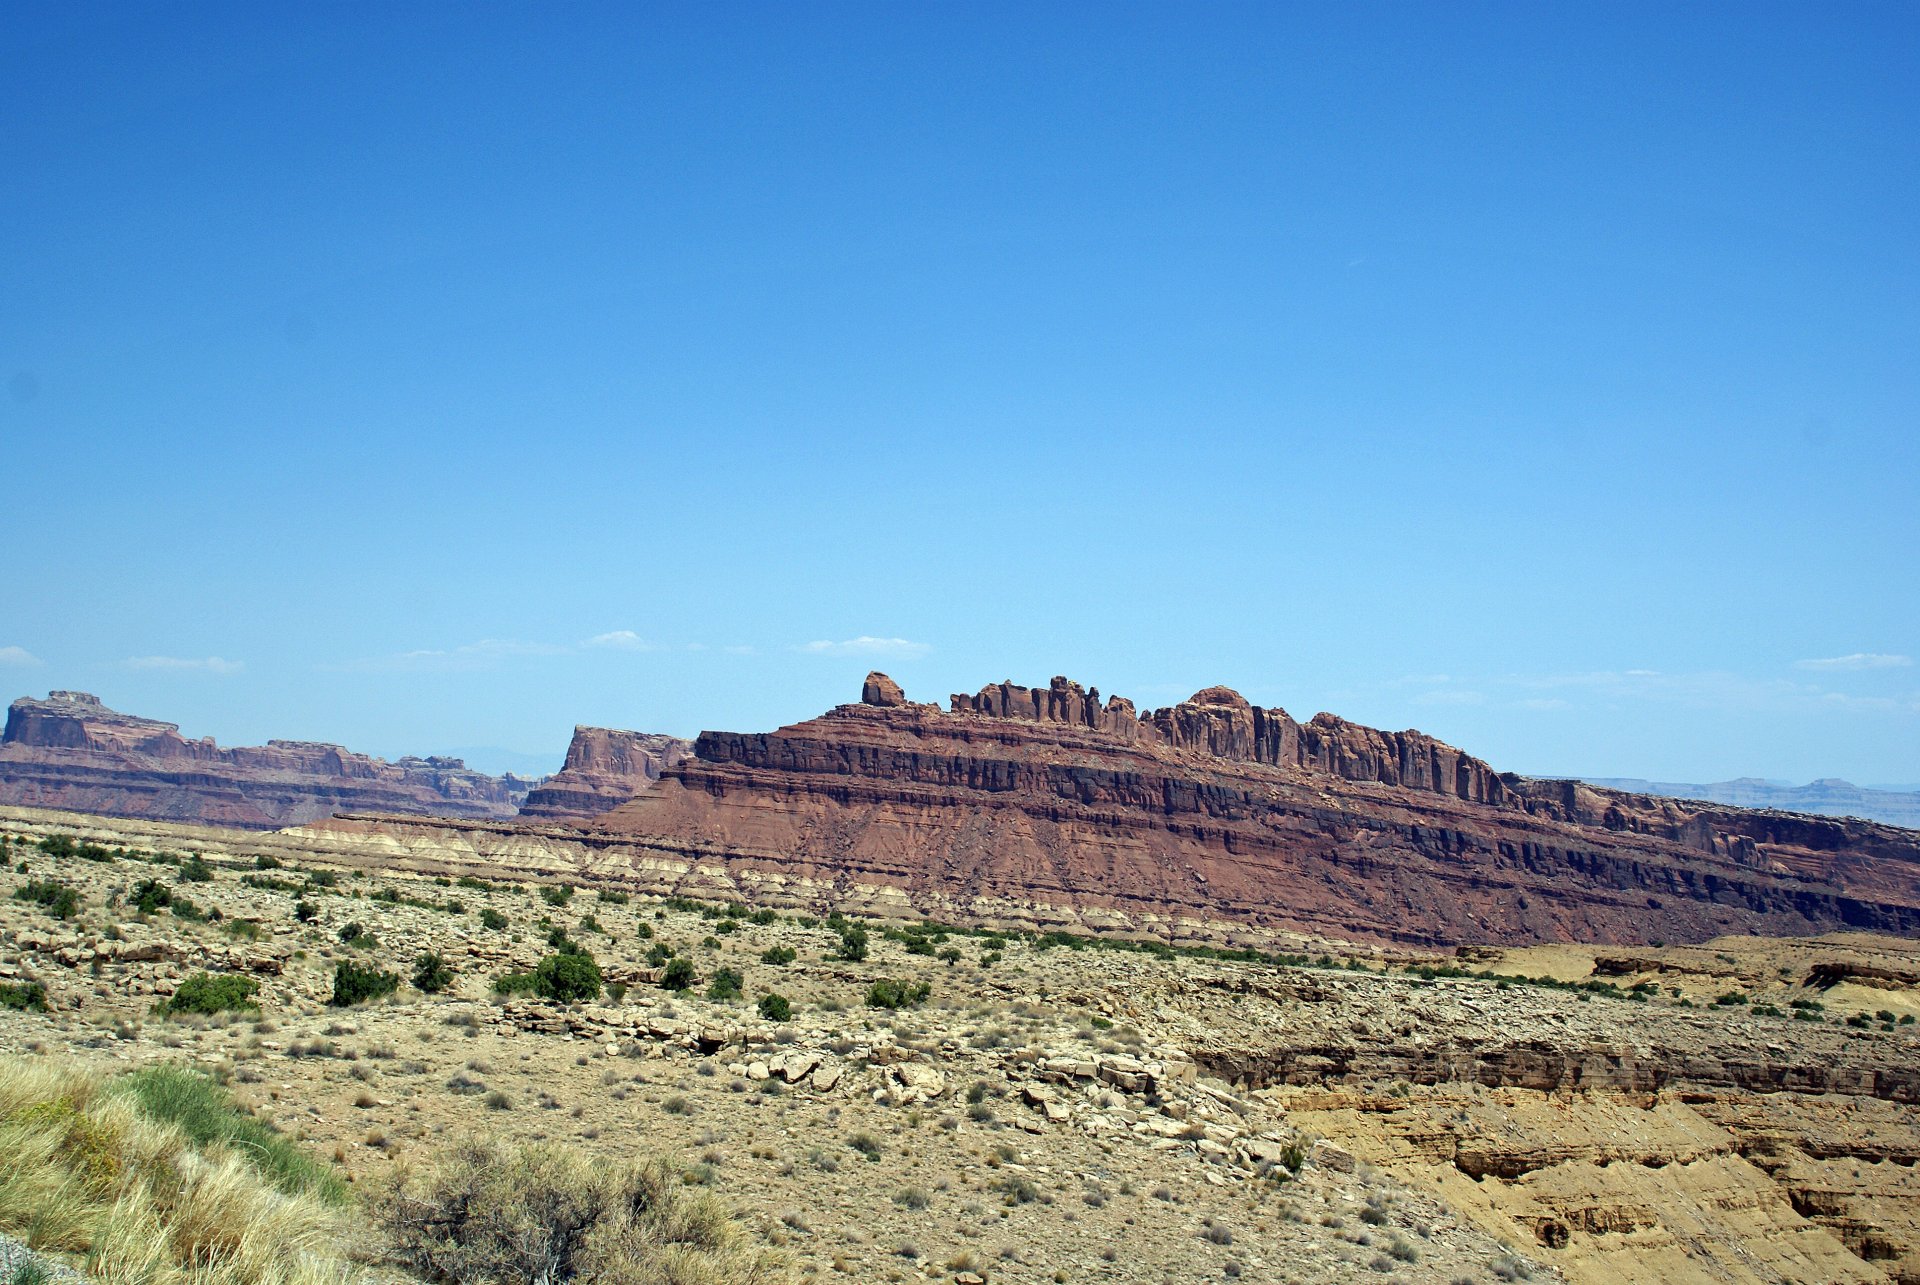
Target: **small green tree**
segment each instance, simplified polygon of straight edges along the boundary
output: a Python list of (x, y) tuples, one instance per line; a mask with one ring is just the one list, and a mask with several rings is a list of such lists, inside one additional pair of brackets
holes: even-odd
[(840, 929), (840, 943), (839, 956), (842, 960), (857, 962), (867, 960), (869, 949), (869, 938), (865, 929), (857, 925), (848, 924)]
[(158, 879), (148, 878), (135, 885), (130, 895), (130, 899), (137, 912), (150, 915), (169, 905), (171, 900), (171, 891)]
[(597, 998), (601, 992), (602, 976), (597, 964), (590, 954), (581, 951), (556, 953), (542, 960), (534, 972), (536, 994), (556, 1002), (567, 1003)]
[(929, 983), (886, 979), (874, 981), (869, 989), (866, 1001), (869, 1006), (894, 1010), (920, 1003), (929, 997), (931, 989)]
[(443, 957), (428, 950), (417, 957), (411, 983), (423, 993), (436, 994), (443, 992), (452, 982), (455, 972)]
[(395, 974), (357, 965), (349, 961), (342, 960), (336, 963), (333, 994), (329, 1001), (331, 1005), (341, 1007), (349, 1006), (359, 1002), (392, 994), (398, 987), (400, 978)]
[(211, 974), (203, 972), (191, 975), (181, 982), (172, 996), (159, 1007), (166, 1014), (183, 1013), (214, 1014), (222, 1011), (257, 1008), (253, 998), (259, 990), (259, 983), (251, 978), (233, 974)]
[(787, 997), (771, 992), (761, 996), (758, 1002), (758, 1010), (762, 1018), (770, 1021), (785, 1022), (791, 1019), (791, 1005)]
[(505, 929), (508, 925), (509, 921), (506, 915), (491, 907), (484, 907), (480, 913), (480, 921), (483, 927), (490, 931), (499, 931)]
[(683, 991), (693, 986), (696, 980), (694, 969), (690, 961), (682, 956), (667, 962), (660, 984), (665, 989), (675, 991)]
[(729, 967), (722, 967), (714, 973), (707, 992), (707, 997), (712, 1000), (723, 1001), (738, 999), (742, 995), (743, 977), (737, 970)]

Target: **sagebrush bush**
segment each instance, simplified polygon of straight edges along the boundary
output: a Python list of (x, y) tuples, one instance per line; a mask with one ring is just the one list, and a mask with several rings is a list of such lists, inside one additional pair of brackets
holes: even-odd
[(396, 974), (354, 964), (350, 961), (343, 960), (336, 962), (333, 993), (329, 1001), (332, 1006), (345, 1007), (367, 1000), (392, 994), (398, 988), (399, 979)]
[(258, 1009), (253, 997), (260, 991), (259, 983), (251, 978), (235, 974), (212, 974), (201, 972), (192, 975), (182, 981), (173, 995), (159, 1006), (166, 1014), (188, 1013), (211, 1014), (231, 1010)]
[(454, 975), (454, 970), (443, 957), (428, 950), (417, 957), (411, 983), (423, 993), (436, 994), (445, 990), (451, 985)]
[(924, 1002), (930, 995), (931, 988), (929, 983), (887, 979), (879, 979), (870, 986), (866, 999), (867, 1004), (872, 1007), (894, 1010)]
[(589, 1281), (597, 1285), (753, 1285), (778, 1279), (778, 1264), (747, 1247), (724, 1207), (711, 1195), (689, 1191), (678, 1169), (660, 1159), (634, 1164), (548, 1144), (517, 1146), (471, 1140), (456, 1145), (431, 1171), (399, 1173), (378, 1205), (398, 1265), (422, 1279), (446, 1285), (487, 1285), (499, 1281)]

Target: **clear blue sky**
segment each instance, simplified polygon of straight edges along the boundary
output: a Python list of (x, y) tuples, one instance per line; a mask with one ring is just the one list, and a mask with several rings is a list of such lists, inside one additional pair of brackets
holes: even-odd
[(1920, 9), (1911, 4), (1215, 6), (16, 5), (0, 30), (0, 676), (16, 694), (73, 686), (227, 742), (316, 737), (388, 754), (484, 745), (557, 757), (576, 721), (676, 732), (770, 728), (853, 698), (868, 667), (889, 669), (916, 699), (1062, 672), (1154, 705), (1221, 681), (1264, 703), (1434, 732), (1513, 771), (1920, 781)]

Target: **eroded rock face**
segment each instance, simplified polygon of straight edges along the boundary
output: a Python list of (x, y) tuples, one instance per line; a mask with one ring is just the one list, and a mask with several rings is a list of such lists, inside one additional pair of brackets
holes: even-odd
[(651, 786), (665, 769), (675, 765), (691, 751), (691, 743), (679, 737), (576, 725), (561, 772), (543, 782), (527, 796), (518, 815), (530, 820), (576, 820), (594, 817), (620, 806)]
[(184, 739), (175, 724), (118, 713), (87, 692), (54, 691), (45, 701), (23, 698), (12, 703), (0, 745), (0, 803), (110, 815), (209, 823), (268, 830), (348, 811), (375, 811), (473, 818), (510, 817), (533, 783), (513, 776), (495, 777), (469, 769), (458, 758), (408, 756), (393, 763), (325, 743), (273, 740), (264, 746), (221, 748), (212, 738)]
[(1178, 705), (1137, 716), (1131, 702), (1115, 696), (1102, 705), (1097, 688), (1086, 691), (1065, 677), (1055, 677), (1047, 689), (1031, 689), (1008, 683), (992, 685), (971, 696), (962, 694), (951, 697), (951, 712), (1064, 724), (1108, 733), (1121, 739), (1240, 762), (1315, 769), (1348, 780), (1376, 782), (1496, 804), (1506, 802), (1507, 788), (1488, 765), (1417, 731), (1387, 733), (1321, 713), (1303, 727), (1282, 708), (1261, 709), (1224, 685), (1205, 688)]
[(704, 858), (719, 855), (743, 871), (828, 886), (891, 885), (942, 909), (1026, 904), (1034, 921), (1085, 922), (1097, 911), (1159, 934), (1177, 933), (1179, 923), (1225, 918), (1270, 931), (1413, 943), (1702, 940), (1726, 932), (1808, 933), (1843, 927), (1920, 932), (1920, 835), (1883, 826), (1742, 812), (1513, 777), (1417, 731), (1387, 733), (1322, 714), (1304, 724), (1217, 687), (1149, 715), (1060, 677), (1043, 689), (1003, 683), (952, 698), (950, 711), (910, 703), (884, 675), (871, 675), (862, 702), (768, 734), (703, 732), (691, 757), (665, 772), (655, 790), (603, 816), (592, 828), (605, 838)]

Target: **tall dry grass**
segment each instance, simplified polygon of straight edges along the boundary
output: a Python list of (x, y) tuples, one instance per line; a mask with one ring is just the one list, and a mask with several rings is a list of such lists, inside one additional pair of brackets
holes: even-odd
[[(288, 1176), (262, 1164), (266, 1138), (291, 1151), (283, 1139), (231, 1107), (212, 1083), (188, 1071), (149, 1072), (112, 1081), (71, 1065), (0, 1057), (0, 1226), (36, 1249), (73, 1256), (99, 1285), (337, 1285), (356, 1274), (345, 1252), (353, 1230), (324, 1174)], [(146, 1102), (170, 1094), (181, 1116), (195, 1116), (200, 1128), (151, 1114)], [(231, 1122), (224, 1130), (211, 1125), (220, 1116)]]
[(441, 1285), (479, 1285), (502, 1280), (547, 1285), (576, 1280), (597, 1285), (757, 1285), (787, 1279), (780, 1263), (748, 1246), (724, 1206), (711, 1195), (688, 1189), (680, 1169), (664, 1161), (620, 1162), (553, 1145), (511, 1146), (475, 1139), (455, 1146), (428, 1170), (400, 1172), (379, 1207), (387, 1223), (394, 1259), (415, 1275)]

